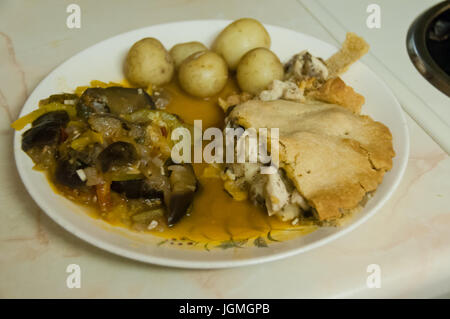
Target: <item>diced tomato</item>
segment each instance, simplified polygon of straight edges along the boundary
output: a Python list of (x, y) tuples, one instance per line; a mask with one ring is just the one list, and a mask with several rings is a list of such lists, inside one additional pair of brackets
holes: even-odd
[(167, 129), (165, 127), (161, 126), (160, 128), (162, 136), (167, 137)]
[(60, 139), (61, 139), (60, 142), (64, 142), (68, 137), (68, 135), (65, 131), (64, 128), (61, 128)]

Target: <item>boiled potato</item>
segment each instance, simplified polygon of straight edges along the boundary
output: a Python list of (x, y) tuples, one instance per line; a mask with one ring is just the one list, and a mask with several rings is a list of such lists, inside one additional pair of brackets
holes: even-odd
[(174, 64), (172, 58), (160, 41), (154, 38), (144, 38), (134, 44), (130, 49), (126, 58), (125, 65), (125, 75), (128, 80), (140, 86), (146, 87), (151, 84), (154, 85), (162, 85), (170, 81), (174, 72)]
[(225, 60), (217, 54), (211, 51), (202, 51), (193, 54), (183, 61), (179, 68), (178, 77), (181, 87), (188, 93), (197, 97), (205, 97), (212, 96), (220, 92), (224, 87), (228, 78), (228, 69)]
[(282, 80), (284, 75), (283, 65), (275, 54), (267, 48), (257, 48), (246, 53), (239, 63), (237, 69), (237, 79), (239, 86), (243, 91), (256, 94), (263, 90), (274, 80)]
[(193, 41), (195, 42), (191, 42), (181, 43), (174, 46), (172, 48), (170, 51), (170, 55), (171, 55), (174, 61), (176, 69), (178, 69), (181, 64), (185, 59), (191, 55), (200, 51), (208, 50), (207, 49), (207, 47), (203, 44), (199, 42)]
[(270, 48), (271, 40), (269, 34), (261, 23), (254, 19), (244, 18), (235, 21), (226, 27), (218, 36), (214, 41), (212, 50), (223, 56), (231, 70), (235, 70), (241, 58), (249, 51), (255, 48), (260, 47)]

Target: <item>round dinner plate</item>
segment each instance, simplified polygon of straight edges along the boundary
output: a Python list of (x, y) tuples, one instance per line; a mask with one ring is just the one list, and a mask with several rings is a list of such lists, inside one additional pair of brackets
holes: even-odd
[[(325, 244), (345, 234), (360, 225), (376, 212), (388, 199), (397, 187), (406, 168), (409, 149), (409, 139), (406, 122), (401, 107), (391, 91), (370, 69), (361, 62), (357, 62), (343, 75), (343, 79), (367, 99), (362, 112), (387, 125), (392, 132), (394, 147), (396, 153), (392, 170), (386, 174), (383, 181), (372, 198), (361, 212), (355, 215), (349, 223), (342, 227), (326, 227), (309, 234), (284, 241), (271, 243), (266, 247), (247, 246), (242, 248), (219, 249), (185, 249), (170, 245), (161, 245), (162, 238), (148, 234), (136, 233), (123, 228), (112, 226), (101, 220), (95, 219), (84, 212), (82, 207), (57, 194), (52, 190), (43, 173), (33, 170), (33, 162), (21, 149), (21, 132), (16, 132), (14, 138), (14, 149), (17, 168), (25, 186), (36, 203), (54, 220), (65, 229), (93, 245), (122, 256), (145, 262), (162, 265), (189, 268), (220, 268), (262, 263), (298, 254)], [(220, 20), (198, 20), (172, 23), (152, 26), (128, 32), (105, 40), (73, 56), (50, 73), (36, 88), (27, 100), (21, 112), (20, 117), (37, 108), (39, 100), (60, 92), (70, 92), (78, 86), (88, 85), (91, 80), (112, 81), (121, 81), (124, 77), (122, 70), (124, 59), (128, 50), (133, 43), (145, 37), (157, 37), (168, 49), (177, 43), (197, 40), (209, 45), (215, 37), (230, 21)], [(272, 40), (271, 48), (284, 63), (294, 54), (306, 49), (314, 55), (327, 58), (335, 52), (337, 48), (308, 35), (279, 27), (266, 25)]]

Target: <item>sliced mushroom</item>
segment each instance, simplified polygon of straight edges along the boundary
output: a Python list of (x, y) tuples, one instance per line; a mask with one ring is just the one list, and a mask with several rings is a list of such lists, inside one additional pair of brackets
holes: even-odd
[(86, 118), (95, 113), (111, 113), (117, 115), (122, 115), (131, 113), (140, 109), (154, 109), (155, 105), (152, 99), (143, 89), (137, 88), (109, 87), (107, 88), (92, 88), (86, 89), (80, 98), (77, 104), (77, 112), (79, 116)]
[(98, 159), (102, 172), (106, 172), (113, 166), (122, 166), (132, 164), (137, 161), (137, 153), (136, 149), (132, 144), (125, 142), (116, 142), (111, 144), (107, 147), (99, 154)]
[(197, 189), (197, 180), (191, 165), (183, 164), (185, 165), (172, 165), (167, 168), (171, 171), (170, 178), (171, 191), (167, 200), (168, 211), (167, 214), (167, 222), (170, 227), (177, 223), (189, 210), (193, 201), (195, 193)]

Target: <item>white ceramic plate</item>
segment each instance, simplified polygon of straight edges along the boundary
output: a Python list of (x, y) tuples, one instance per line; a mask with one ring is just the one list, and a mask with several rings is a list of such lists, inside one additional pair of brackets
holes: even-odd
[[(218, 268), (239, 266), (266, 262), (294, 255), (323, 245), (347, 233), (361, 224), (376, 212), (387, 200), (397, 187), (406, 168), (409, 149), (409, 141), (406, 122), (401, 107), (388, 87), (364, 64), (357, 61), (342, 78), (367, 98), (362, 111), (388, 126), (392, 132), (396, 154), (392, 170), (385, 175), (383, 183), (361, 213), (357, 214), (347, 226), (340, 228), (322, 228), (313, 233), (287, 241), (270, 244), (266, 249), (253, 246), (242, 248), (199, 250), (182, 249), (169, 245), (158, 245), (162, 238), (146, 234), (138, 234), (89, 217), (80, 206), (54, 193), (42, 173), (32, 170), (33, 164), (31, 160), (21, 149), (21, 132), (16, 132), (14, 139), (15, 158), (19, 173), (28, 191), (40, 207), (55, 221), (70, 232), (96, 246), (116, 254), (145, 262), (162, 265), (191, 268)], [(71, 91), (77, 86), (86, 85), (93, 79), (105, 81), (119, 81), (123, 79), (122, 66), (127, 51), (133, 43), (144, 37), (157, 37), (168, 49), (177, 43), (197, 40), (209, 45), (214, 38), (230, 21), (215, 20), (181, 22), (152, 26), (125, 33), (103, 41), (77, 54), (58, 67), (41, 82), (29, 97), (22, 110), (21, 116), (36, 109), (39, 100), (60, 92)], [(272, 49), (284, 62), (294, 54), (306, 49), (315, 55), (326, 58), (336, 51), (335, 47), (307, 35), (278, 27), (266, 25), (272, 40)]]

